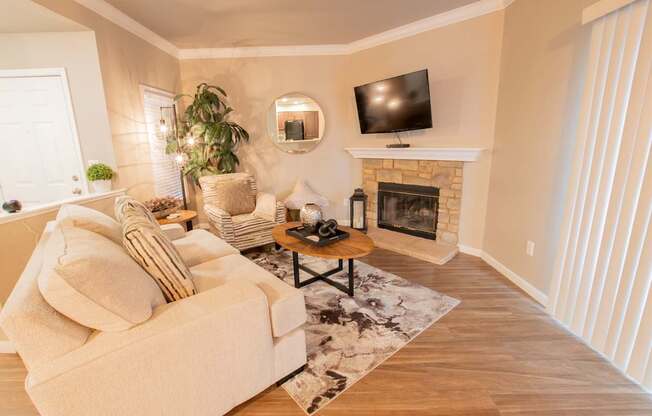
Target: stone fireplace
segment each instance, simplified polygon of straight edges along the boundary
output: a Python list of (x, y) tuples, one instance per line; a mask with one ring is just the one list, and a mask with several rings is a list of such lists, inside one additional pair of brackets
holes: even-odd
[[(372, 225), (430, 239), (435, 239), (441, 243), (453, 245), (458, 244), (458, 236), (462, 193), (463, 171), (463, 161), (383, 159), (363, 159), (363, 187), (369, 198), (367, 206), (367, 217)], [(383, 218), (379, 218), (379, 208), (384, 208), (387, 203), (393, 204), (394, 212)], [(411, 195), (410, 194), (424, 193), (428, 195)], [(379, 193), (382, 184), (384, 190)]]

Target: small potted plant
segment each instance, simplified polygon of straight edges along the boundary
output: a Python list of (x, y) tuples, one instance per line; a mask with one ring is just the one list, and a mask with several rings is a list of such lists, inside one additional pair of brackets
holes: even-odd
[(155, 218), (159, 219), (164, 218), (171, 214), (175, 213), (179, 209), (180, 205), (180, 201), (176, 198), (169, 196), (164, 197), (154, 198), (143, 203), (153, 214)]
[(92, 182), (95, 193), (102, 193), (111, 191), (111, 180), (114, 175), (112, 168), (105, 164), (101, 163), (92, 163), (88, 168), (86, 173), (87, 175), (87, 179)]

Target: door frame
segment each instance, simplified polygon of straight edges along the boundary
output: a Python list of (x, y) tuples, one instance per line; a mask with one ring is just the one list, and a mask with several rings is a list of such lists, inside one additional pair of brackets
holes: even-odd
[(80, 169), (80, 186), (82, 190), (82, 195), (89, 195), (89, 188), (86, 176), (86, 167), (84, 161), (81, 144), (79, 136), (75, 113), (66, 68), (60, 67), (56, 68), (39, 68), (17, 69), (0, 69), (0, 78), (18, 78), (41, 77), (58, 77), (61, 84), (65, 102), (68, 110), (68, 127), (73, 139), (73, 147)]

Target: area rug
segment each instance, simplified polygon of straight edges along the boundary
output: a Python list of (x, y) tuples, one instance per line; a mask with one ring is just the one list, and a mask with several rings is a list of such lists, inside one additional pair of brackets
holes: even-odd
[[(361, 262), (355, 261), (355, 294), (353, 298), (323, 282), (317, 282), (301, 288), (305, 296), (308, 319), (304, 327), (307, 340), (307, 367), (303, 372), (286, 382), (282, 386), (301, 408), (309, 415), (316, 412), (403, 347), (423, 331), (455, 307), (460, 301)], [(247, 254), (250, 259), (289, 284), (293, 286), (292, 254), (285, 251), (280, 253), (260, 252)], [(321, 273), (336, 266), (336, 262), (300, 256), (301, 263)], [(346, 279), (346, 270), (330, 278), (345, 285)], [(306, 279), (311, 276), (302, 271), (301, 278)]]

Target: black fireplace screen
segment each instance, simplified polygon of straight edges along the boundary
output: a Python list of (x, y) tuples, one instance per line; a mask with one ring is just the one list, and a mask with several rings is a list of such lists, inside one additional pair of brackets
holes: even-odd
[(435, 240), (437, 228), (439, 188), (433, 187), (379, 182), (378, 194), (378, 227), (392, 230), (429, 239)]

